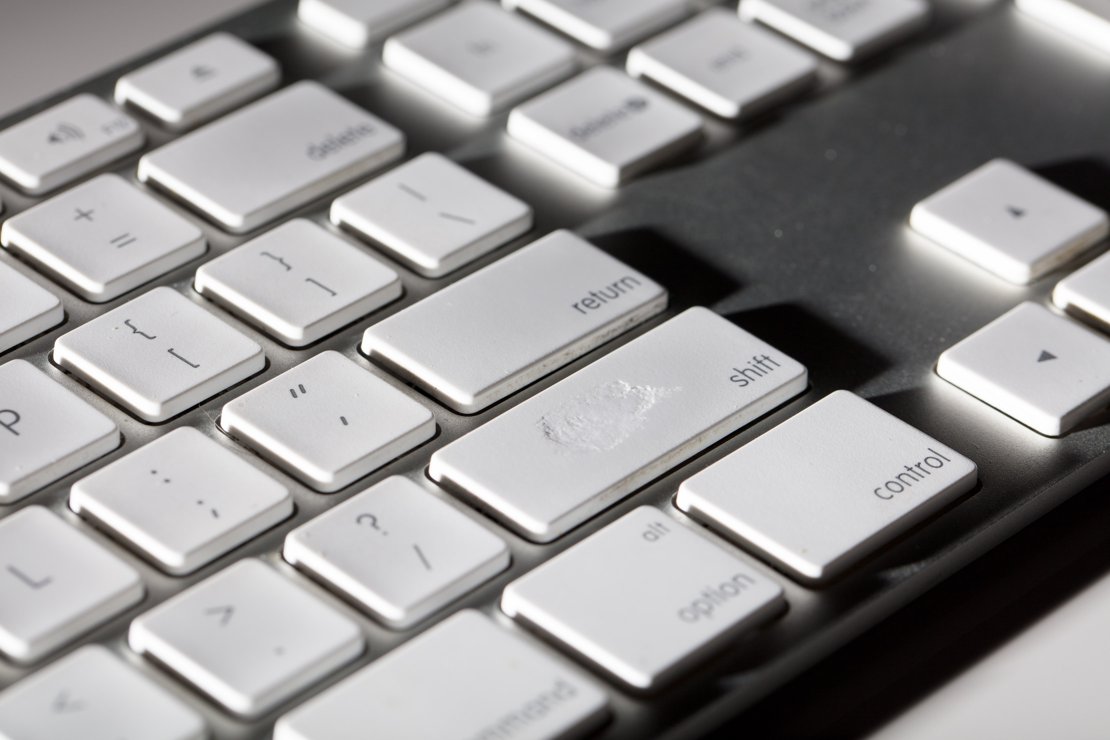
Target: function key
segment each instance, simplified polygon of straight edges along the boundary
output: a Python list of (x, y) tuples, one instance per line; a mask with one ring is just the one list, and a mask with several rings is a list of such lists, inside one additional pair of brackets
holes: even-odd
[(702, 136), (703, 122), (699, 116), (645, 85), (609, 67), (596, 67), (513, 109), (508, 120), (508, 133), (517, 140), (600, 186), (612, 188), (694, 146)]
[(0, 173), (31, 194), (42, 194), (74, 180), (140, 148), (144, 140), (143, 132), (134, 120), (111, 105), (90, 94), (82, 94), (58, 104), (0, 132)]
[(206, 249), (206, 239), (199, 228), (150, 195), (113, 174), (104, 174), (77, 186), (7, 220), (0, 229), (0, 244), (24, 258), (84, 299), (97, 303), (107, 302), (203, 254)]
[(115, 99), (120, 104), (131, 104), (157, 119), (172, 130), (183, 130), (215, 117), (275, 87), (280, 80), (280, 69), (272, 58), (237, 38), (225, 33), (216, 33), (122, 76), (115, 85)]
[(761, 22), (836, 61), (853, 62), (878, 52), (921, 28), (927, 23), (930, 12), (927, 0), (791, 0), (742, 0), (738, 9), (742, 18)]
[(453, 0), (300, 0), (297, 10), (298, 19), (307, 26), (341, 45), (357, 49), (368, 46), (373, 40), (380, 38), (430, 13), (447, 6)]
[(572, 74), (576, 67), (575, 52), (570, 44), (540, 28), (491, 4), (468, 3), (441, 14), (387, 41), (383, 50), (383, 60), (386, 66), (462, 110), (475, 116), (485, 116), (514, 103)]
[(679, 27), (633, 48), (627, 58), (627, 70), (632, 76), (650, 79), (723, 118), (738, 119), (762, 111), (801, 92), (814, 83), (818, 64), (813, 56), (790, 43), (738, 19), (735, 14), (720, 7), (708, 11)]
[(1009, 160), (996, 159), (967, 174), (915, 206), (910, 217), (910, 226), (923, 235), (1008, 281), (1019, 284), (1028, 284), (1069, 261), (1086, 249), (1104, 238), (1110, 230), (1110, 220), (1105, 212)]
[(522, 11), (557, 29), (585, 45), (604, 52), (614, 52), (679, 20), (690, 12), (691, 4), (689, 0), (591, 0), (587, 3), (580, 0), (502, 0), (504, 7)]
[(1105, 407), (1110, 398), (1110, 341), (1070, 319), (1056, 315), (1041, 305), (1027, 302), (1020, 305), (944, 352), (939, 359), (936, 370), (941, 377), (1020, 422), (1047, 436), (1059, 436), (1069, 431), (1089, 415)]

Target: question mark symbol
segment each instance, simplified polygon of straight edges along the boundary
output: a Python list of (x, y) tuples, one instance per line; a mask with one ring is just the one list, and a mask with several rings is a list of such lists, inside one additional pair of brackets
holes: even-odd
[(380, 528), (376, 516), (367, 512), (356, 517), (356, 524), (363, 525), (361, 524), (368, 523), (371, 528), (382, 533), (383, 535), (387, 535), (388, 533)]

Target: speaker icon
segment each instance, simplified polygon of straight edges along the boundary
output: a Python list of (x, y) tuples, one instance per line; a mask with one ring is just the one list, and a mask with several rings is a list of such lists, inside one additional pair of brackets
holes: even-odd
[(63, 143), (70, 140), (79, 140), (84, 139), (85, 135), (81, 129), (73, 125), (63, 122), (58, 125), (49, 135), (47, 140), (51, 144), (56, 144)]

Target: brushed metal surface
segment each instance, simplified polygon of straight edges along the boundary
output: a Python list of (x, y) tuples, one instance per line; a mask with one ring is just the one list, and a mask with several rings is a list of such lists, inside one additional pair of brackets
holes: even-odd
[[(905, 223), (913, 203), (993, 156), (1010, 157), (1104, 207), (1110, 206), (1110, 97), (1104, 93), (1110, 60), (1026, 18), (1005, 2), (938, 0), (934, 23), (924, 35), (852, 71), (823, 62), (820, 87), (808, 98), (737, 128), (711, 119), (705, 145), (680, 165), (656, 172), (614, 193), (595, 189), (506, 138), (503, 115), (486, 121), (463, 117), (377, 65), (378, 48), (361, 54), (341, 50), (296, 24), (293, 0), (278, 0), (221, 25), (280, 59), (286, 81), (317, 78), (409, 134), (409, 157), (428, 150), (443, 152), (536, 208), (534, 231), (446, 280), (427, 280), (380, 255), (400, 273), (407, 293), (401, 301), (303, 351), (286, 349), (213, 306), (190, 290), (197, 260), (162, 279), (261, 343), (270, 362), (264, 373), (162, 426), (146, 426), (77, 384), (48, 361), (54, 337), (138, 294), (94, 307), (61, 290), (67, 323), (3, 356), (27, 358), (117, 420), (126, 438), (121, 449), (15, 506), (0, 508), (0, 518), (30, 504), (46, 504), (136, 565), (149, 588), (144, 602), (90, 635), (187, 698), (207, 718), (217, 738), (265, 737), (276, 715), (249, 724), (233, 719), (126, 649), (127, 621), (173, 594), (245, 556), (260, 555), (359, 621), (371, 648), (357, 663), (312, 689), (317, 692), (443, 617), (406, 632), (387, 631), (280, 562), (283, 533), (388, 475), (400, 473), (458, 505), (423, 475), (430, 452), (667, 318), (661, 316), (475, 417), (457, 415), (358, 356), (361, 329), (554, 228), (570, 227), (671, 289), (669, 316), (691, 305), (706, 304), (809, 366), (813, 386), (808, 393), (548, 546), (533, 545), (486, 521), (512, 548), (513, 567), (460, 602), (497, 615), (496, 600), (504, 584), (640, 503), (668, 506), (679, 482), (834, 389), (852, 389), (978, 462), (981, 486), (826, 589), (808, 589), (757, 563), (785, 586), (790, 611), (772, 627), (744, 639), (666, 694), (646, 700), (609, 687), (615, 716), (602, 738), (688, 737), (741, 710), (1110, 470), (1110, 430), (1103, 415), (1060, 440), (1044, 438), (946, 384), (932, 370), (939, 352), (1023, 300), (1045, 300), (1060, 272), (1028, 288), (1012, 287), (910, 233)], [(336, 349), (433, 408), (441, 432), (434, 440), (336, 495), (315, 494), (253, 457), (255, 464), (292, 486), (298, 510), (292, 519), (187, 578), (165, 576), (64, 509), (68, 486), (79, 477), (177, 426), (193, 426), (234, 447), (215, 427), (221, 404), (324, 349)], [(211, 241), (207, 260), (242, 242), (189, 214)], [(6, 217), (36, 202), (0, 182)], [(117, 75), (154, 54), (78, 88), (107, 96)], [(326, 198), (294, 213), (325, 223)], [(28, 673), (0, 660), (0, 688)], [(151, 147), (170, 135), (146, 124)], [(114, 170), (133, 178), (135, 156)]]

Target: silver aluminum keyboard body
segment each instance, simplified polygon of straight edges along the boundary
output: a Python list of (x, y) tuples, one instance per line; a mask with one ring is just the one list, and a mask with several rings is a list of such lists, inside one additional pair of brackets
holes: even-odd
[[(981, 487), (827, 587), (812, 590), (778, 574), (790, 610), (754, 639), (743, 639), (660, 696), (644, 699), (604, 683), (614, 714), (600, 738), (691, 737), (735, 715), (1109, 471), (1110, 427), (1100, 415), (1058, 440), (1042, 437), (945, 383), (933, 371), (939, 353), (1024, 300), (1046, 301), (1062, 270), (1030, 287), (1013, 287), (927, 243), (907, 228), (913, 204), (990, 158), (1004, 155), (1076, 189), (1108, 179), (1110, 100), (1104, 93), (1109, 59), (1021, 15), (1006, 1), (936, 0), (934, 20), (924, 34), (853, 70), (823, 60), (817, 90), (743, 126), (707, 119), (707, 141), (696, 153), (611, 193), (595, 189), (506, 138), (504, 113), (486, 120), (465, 117), (380, 66), (380, 43), (363, 52), (341, 51), (298, 24), (292, 0), (278, 0), (218, 26), (277, 58), (285, 85), (297, 79), (318, 79), (407, 134), (407, 158), (429, 150), (443, 153), (535, 208), (534, 230), (444, 279), (426, 279), (377, 252), (403, 278), (405, 297), (305, 350), (288, 349), (227, 314), (221, 317), (264, 347), (266, 371), (162, 426), (146, 425), (85, 388), (81, 395), (118, 423), (125, 442), (111, 454), (12, 506), (0, 507), (0, 520), (33, 503), (50, 507), (136, 568), (148, 589), (143, 601), (60, 653), (97, 641), (155, 673), (126, 647), (127, 625), (138, 615), (244, 557), (260, 556), (291, 575), (280, 554), (284, 534), (391, 474), (423, 479), (429, 454), (692, 305), (706, 305), (808, 366), (810, 391), (547, 546), (534, 544), (487, 520), (487, 526), (510, 544), (511, 568), (416, 629), (395, 632), (359, 614), (369, 651), (309, 690), (314, 695), (460, 608), (475, 606), (515, 630), (496, 605), (506, 584), (640, 504), (668, 508), (680, 482), (834, 390), (850, 389), (972, 458), (979, 464)], [(557, 227), (572, 229), (668, 288), (671, 306), (662, 314), (475, 416), (461, 416), (409, 388), (410, 395), (432, 408), (440, 434), (429, 443), (335, 495), (321, 495), (272, 470), (294, 492), (295, 516), (183, 579), (163, 573), (68, 513), (66, 502), (71, 483), (178, 427), (191, 426), (215, 438), (222, 404), (324, 350), (335, 349), (385, 378), (389, 374), (357, 353), (363, 329)], [(59, 288), (66, 322), (1, 357), (0, 361), (23, 358), (59, 378), (49, 358), (55, 338), (137, 296), (141, 290), (95, 306)], [(178, 692), (222, 740), (265, 737), (287, 706), (250, 722), (234, 719), (182, 685)], [(199, 34), (11, 117), (0, 128), (81, 91), (109, 99), (118, 76), (204, 34)], [(205, 300), (191, 289), (196, 260), (147, 286), (169, 285), (199, 304)], [(210, 245), (205, 261), (244, 241), (196, 217)], [(40, 202), (0, 181), (4, 219)], [(304, 216), (325, 225), (333, 193), (281, 218)], [(34, 671), (0, 660), (0, 690)], [(144, 153), (174, 137), (142, 118), (147, 138)], [(108, 170), (133, 180), (137, 153)], [(602, 62), (590, 52), (580, 51), (585, 66)]]

